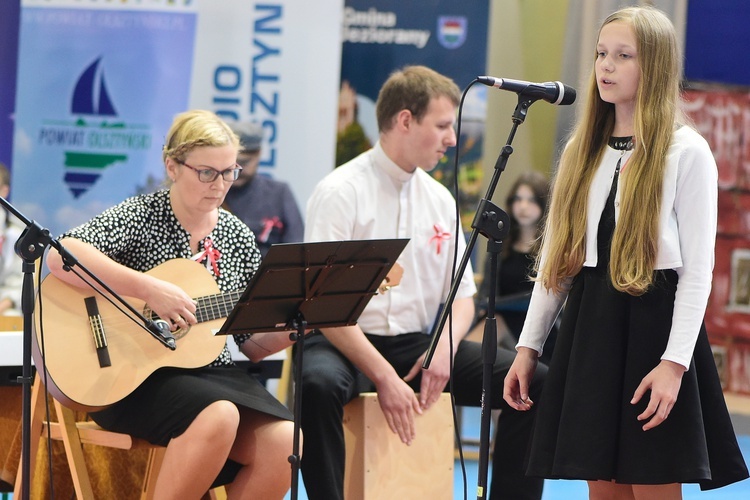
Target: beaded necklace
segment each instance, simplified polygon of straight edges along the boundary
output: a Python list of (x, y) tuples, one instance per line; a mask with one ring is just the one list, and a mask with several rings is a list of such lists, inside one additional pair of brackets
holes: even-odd
[(609, 137), (608, 144), (611, 148), (622, 151), (628, 151), (633, 149), (634, 144), (633, 140), (633, 136), (621, 137), (613, 137)]

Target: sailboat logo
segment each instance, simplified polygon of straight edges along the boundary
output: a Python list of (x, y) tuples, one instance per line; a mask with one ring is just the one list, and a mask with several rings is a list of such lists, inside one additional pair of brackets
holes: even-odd
[(76, 114), (107, 116), (118, 116), (108, 94), (103, 73), (97, 73), (101, 59), (102, 58), (98, 58), (83, 72), (75, 86), (71, 106), (71, 113)]
[[(123, 123), (108, 123), (107, 118), (118, 116), (108, 92), (103, 73), (100, 69), (101, 56), (88, 66), (78, 79), (73, 92), (71, 103), (71, 113), (77, 115), (86, 115), (93, 118), (89, 124), (83, 117), (79, 117), (75, 125), (77, 127), (106, 129), (111, 130), (125, 127)], [(65, 172), (64, 181), (75, 198), (79, 197), (90, 189), (101, 175), (102, 171), (114, 163), (127, 160), (127, 155), (119, 154), (105, 154), (97, 152), (65, 151)], [(97, 117), (105, 118), (97, 124)]]

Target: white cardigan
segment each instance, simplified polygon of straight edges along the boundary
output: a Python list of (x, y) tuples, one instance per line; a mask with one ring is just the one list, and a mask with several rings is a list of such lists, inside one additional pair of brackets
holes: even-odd
[[(717, 219), (718, 174), (715, 160), (705, 139), (689, 127), (683, 126), (675, 132), (668, 154), (659, 224), (659, 243), (655, 269), (675, 269), (679, 277), (669, 340), (661, 359), (676, 362), (688, 369), (705, 311), (711, 287)], [(548, 292), (538, 281), (534, 287), (527, 317), (517, 347), (528, 347), (541, 353), (547, 336), (567, 297), (567, 291), (558, 295)], [(608, 147), (593, 179), (588, 198), (585, 267), (595, 267), (597, 262), (597, 232), (599, 220), (611, 187), (616, 163), (622, 152)], [(618, 189), (615, 204), (615, 221), (619, 218), (620, 193)], [(626, 167), (622, 175), (628, 175)], [(630, 153), (623, 158), (624, 164)]]

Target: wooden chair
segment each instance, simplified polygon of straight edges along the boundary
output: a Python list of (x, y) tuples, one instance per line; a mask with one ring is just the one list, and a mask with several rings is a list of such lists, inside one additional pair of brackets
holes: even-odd
[(291, 346), (286, 348), (285, 352), (285, 356), (283, 360), (281, 372), (276, 392), (276, 398), (288, 408), (293, 411), (294, 407), (293, 403), (294, 383), (292, 371), (293, 371), (293, 349)]
[[(77, 421), (75, 412), (53, 399), (57, 421), (45, 421), (45, 391), (38, 375), (34, 382), (32, 392), (31, 426), (30, 439), (31, 471), (33, 471), (37, 452), (41, 437), (46, 439), (48, 431), (52, 440), (63, 441), (65, 453), (77, 498), (83, 500), (95, 499), (84, 456), (82, 445), (87, 444), (127, 450), (149, 449), (148, 463), (140, 494), (142, 500), (153, 499), (156, 480), (163, 460), (166, 448), (152, 444), (125, 434), (103, 430), (94, 421)], [(223, 488), (215, 488), (207, 494), (209, 498), (218, 500), (226, 497)], [(14, 490), (14, 498), (20, 498), (21, 488), (21, 467), (19, 467)]]

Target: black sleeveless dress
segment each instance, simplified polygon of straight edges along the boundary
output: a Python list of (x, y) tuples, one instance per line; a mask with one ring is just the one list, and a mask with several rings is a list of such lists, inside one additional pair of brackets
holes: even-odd
[(644, 423), (635, 418), (648, 406), (650, 391), (635, 406), (629, 403), (642, 378), (657, 366), (665, 349), (670, 332), (678, 274), (672, 269), (655, 271), (654, 286), (642, 296), (636, 297), (615, 290), (608, 276), (609, 249), (615, 224), (614, 204), (619, 170), (619, 161), (611, 191), (600, 221), (598, 232), (598, 267), (586, 267), (575, 277), (568, 297), (544, 389), (539, 405), (528, 470), (529, 475), (556, 479), (609, 480), (629, 484), (699, 483), (703, 490), (720, 487), (747, 478), (748, 472), (737, 443), (704, 326), (700, 331), (690, 368), (684, 375), (677, 401), (668, 418), (660, 425), (648, 431), (641, 430)]

